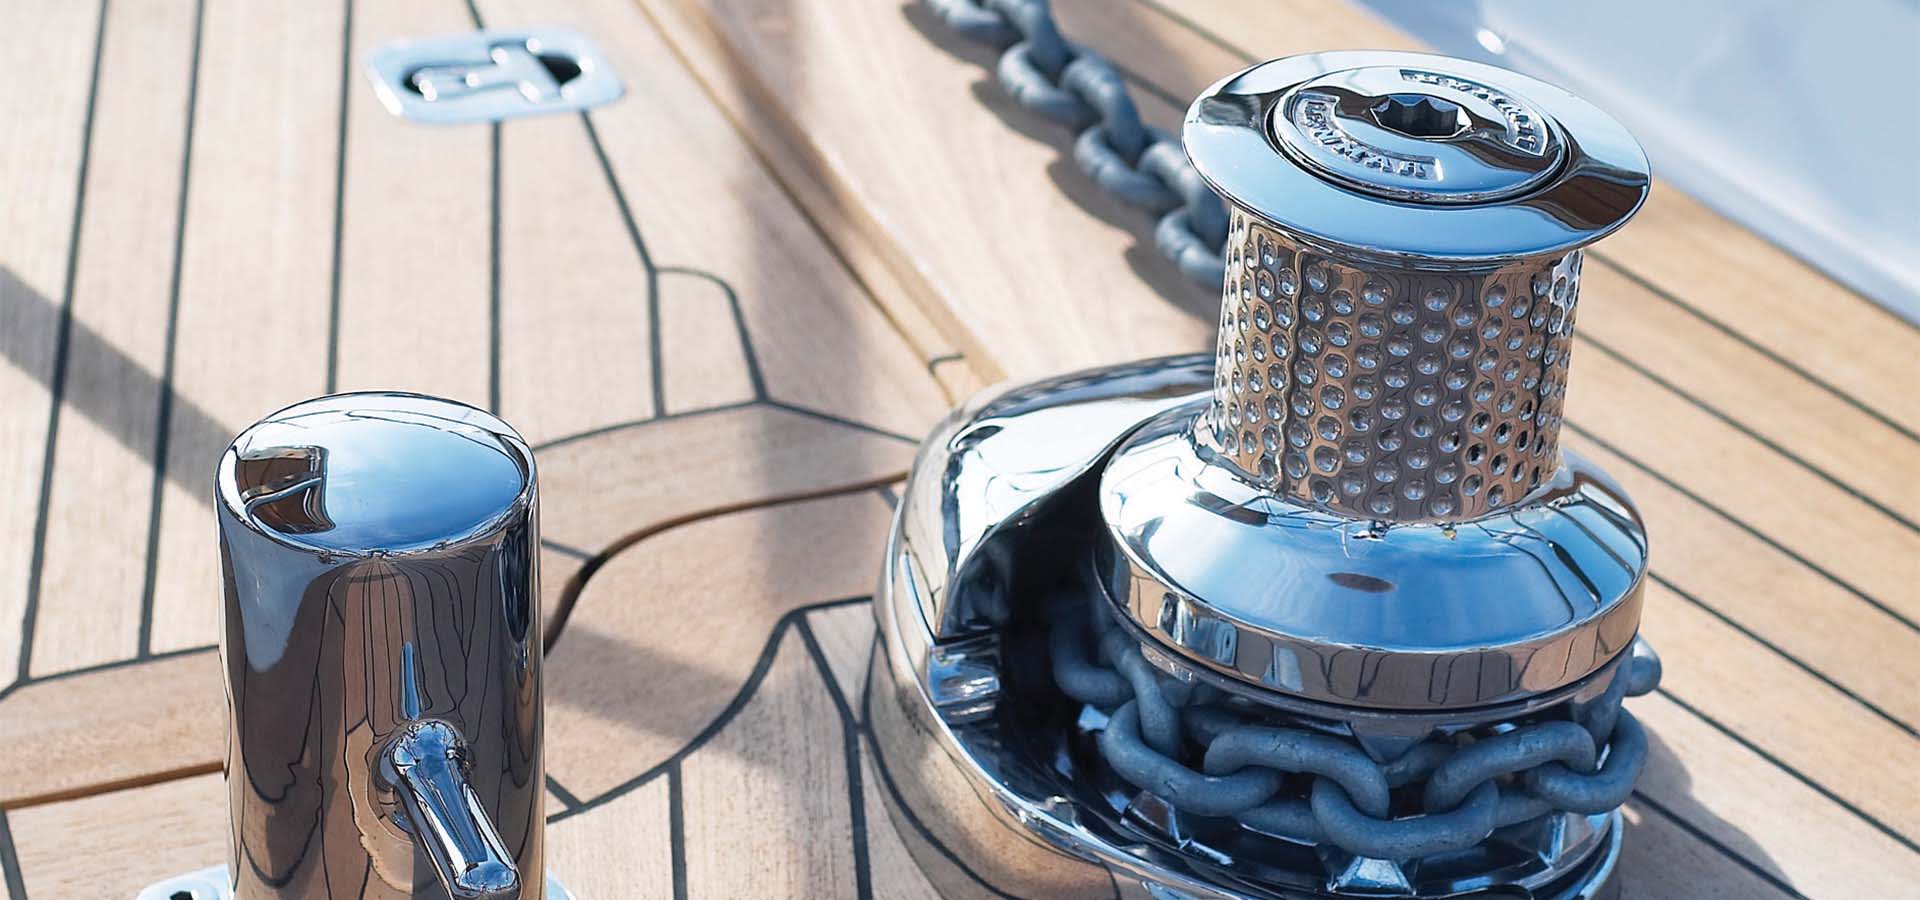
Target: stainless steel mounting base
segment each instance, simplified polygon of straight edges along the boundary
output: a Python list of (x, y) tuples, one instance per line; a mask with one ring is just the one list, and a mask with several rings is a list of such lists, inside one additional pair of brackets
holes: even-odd
[[(138, 893), (133, 900), (232, 900), (229, 875), (225, 864), (178, 875), (153, 883)], [(574, 900), (573, 895), (550, 874), (546, 879), (544, 900)]]
[[(1598, 900), (1612, 897), (1623, 828), (1616, 800), (1590, 812), (1545, 812), (1513, 836), (1499, 831), (1476, 856), (1400, 863), (1348, 853), (1332, 845), (1245, 833), (1219, 840), (1187, 832), (1188, 815), (1127, 784), (1088, 749), (1088, 736), (1111, 729), (1107, 713), (1063, 695), (1044, 638), (1033, 634), (1034, 609), (1049, 604), (1107, 602), (1088, 548), (1102, 539), (1094, 488), (1113, 455), (1177, 409), (1204, 402), (1214, 383), (1210, 356), (1173, 357), (1078, 373), (984, 397), (955, 413), (927, 442), (903, 493), (874, 606), (883, 649), (873, 661), (871, 722), (881, 763), (893, 786), (890, 811), (922, 868), (946, 896), (975, 896), (982, 885), (1012, 896), (1154, 898), (1158, 900), (1295, 900), (1356, 897), (1499, 898)], [(1493, 734), (1522, 721), (1617, 707), (1620, 696), (1650, 688), (1653, 660), (1625, 651), (1579, 683), (1498, 705), (1408, 713), (1312, 702), (1279, 711), (1322, 720), (1362, 744), (1468, 727)], [(1235, 691), (1236, 681), (1189, 670), (1189, 680)], [(1183, 669), (1176, 660), (1147, 654), (1162, 679)], [(1143, 650), (1156, 644), (1129, 630), (1128, 639)], [(1293, 702), (1271, 692), (1260, 703)]]

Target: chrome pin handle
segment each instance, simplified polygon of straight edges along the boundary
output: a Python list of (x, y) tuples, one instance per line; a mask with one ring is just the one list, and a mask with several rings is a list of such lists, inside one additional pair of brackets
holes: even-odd
[(394, 738), (381, 757), (382, 775), (401, 796), (414, 839), (426, 853), (449, 896), (461, 900), (489, 900), (519, 896), (520, 876), (466, 774), (470, 761), (467, 745), (451, 723), (431, 719), (413, 722)]

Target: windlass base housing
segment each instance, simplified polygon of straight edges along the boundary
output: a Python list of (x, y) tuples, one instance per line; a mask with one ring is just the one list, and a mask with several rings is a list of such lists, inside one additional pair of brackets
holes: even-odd
[(1583, 248), (1626, 222), (1650, 187), (1645, 155), (1620, 125), (1587, 103), (1530, 77), (1464, 61), (1410, 53), (1333, 52), (1265, 62), (1216, 84), (1189, 109), (1182, 136), (1194, 165), (1232, 207), (1216, 353), (1109, 367), (988, 394), (951, 416), (922, 447), (897, 515), (876, 606), (885, 654), (876, 655), (872, 723), (884, 769), (902, 801), (893, 811), (925, 871), (950, 895), (1215, 898), (1409, 897), (1606, 898), (1622, 840), (1619, 811), (1646, 756), (1646, 736), (1619, 702), (1656, 684), (1659, 662), (1636, 638), (1648, 544), (1633, 503), (1592, 464), (1557, 446)]

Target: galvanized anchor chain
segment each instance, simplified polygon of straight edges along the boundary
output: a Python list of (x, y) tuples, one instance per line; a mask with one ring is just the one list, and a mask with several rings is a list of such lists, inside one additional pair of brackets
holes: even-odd
[[(1400, 861), (1472, 848), (1498, 830), (1555, 813), (1601, 814), (1626, 801), (1648, 754), (1648, 737), (1620, 700), (1652, 691), (1660, 677), (1659, 660), (1643, 642), (1636, 642), (1623, 677), (1614, 677), (1605, 695), (1586, 710), (1581, 721), (1548, 720), (1498, 725), (1474, 738), (1426, 739), (1386, 763), (1377, 762), (1350, 738), (1281, 725), (1242, 706), (1229, 706), (1225, 692), (1168, 677), (1145, 660), (1135, 639), (1113, 624), (1105, 605), (1095, 602), (1085, 623), (1068, 597), (1049, 603), (1049, 650), (1055, 683), (1067, 696), (1108, 713), (1096, 743), (1101, 756), (1119, 777), (1188, 814), (1233, 818), (1255, 831), (1305, 843), (1331, 843), (1359, 856)], [(1420, 813), (1395, 817), (1390, 792), (1411, 787), (1420, 794)], [(1198, 771), (1181, 760), (1200, 760)]]
[(1120, 74), (1100, 56), (1063, 38), (1045, 0), (924, 0), (925, 5), (960, 36), (1003, 50), (995, 73), (1002, 87), (1027, 110), (1077, 131), (1073, 154), (1076, 164), (1094, 181), (1126, 203), (1160, 215), (1154, 234), (1157, 247), (1190, 281), (1216, 288), (1224, 276), (1223, 248), (1228, 222), (1224, 204), (1192, 167), (1176, 137), (1144, 125)]

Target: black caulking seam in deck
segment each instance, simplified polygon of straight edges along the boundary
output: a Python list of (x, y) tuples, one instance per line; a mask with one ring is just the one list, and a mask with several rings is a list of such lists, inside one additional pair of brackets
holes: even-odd
[(1773, 766), (1914, 853), (1920, 854), (1920, 846), (1913, 839), (1867, 812), (1815, 779), (1781, 759), (1729, 726), (1721, 722), (1666, 688), (1659, 687), (1656, 692), (1713, 729), (1766, 761)]
[(1650, 579), (1733, 630), (1763, 647), (1821, 683), (1845, 696), (1866, 710), (1912, 737), (1920, 738), (1920, 729), (1869, 700), (1807, 662), (1742, 624), (1715, 606), (1702, 600), (1692, 593), (1655, 571), (1649, 571)]
[(579, 798), (549, 774), (544, 779), (547, 790), (569, 808), (579, 805)]
[(773, 408), (840, 425), (853, 429), (917, 446), (920, 439), (829, 413), (777, 400), (768, 400), (767, 405)]
[(1589, 250), (1587, 255), (1658, 297), (1745, 347), (1757, 353), (1827, 393), (1843, 403), (1919, 444), (1920, 433), (1899, 422), (1807, 369), (1707, 313), (1664, 288), (1658, 286), (1601, 251)]
[(680, 419), (724, 413), (754, 407), (767, 406), (763, 402), (750, 400), (717, 406), (658, 415), (652, 415), (641, 418), (612, 423), (555, 438), (533, 445), (531, 449), (536, 453), (620, 431)]
[(500, 414), (502, 406), (502, 303), (500, 284), (501, 262), (501, 191), (502, 180), (501, 147), (502, 124), (496, 121), (490, 125), (489, 136), (490, 171), (489, 182), (488, 317), (488, 411), (496, 415)]
[(1639, 790), (1635, 790), (1632, 795), (1633, 801), (1666, 819), (1691, 837), (1712, 848), (1761, 880), (1787, 896), (1805, 900), (1805, 896), (1784, 879), (1732, 849), (1725, 843)]
[(1834, 488), (1893, 520), (1910, 531), (1920, 533), (1920, 524), (1806, 459), (1790, 448), (1764, 435), (1710, 403), (1689, 393), (1609, 344), (1588, 334), (1581, 333), (1576, 336), (1580, 343), (1593, 348), (1669, 392), (1684, 399), (1692, 406), (1744, 435), (1824, 481)]
[(956, 351), (931, 357), (925, 361), (925, 368), (929, 375), (936, 375), (936, 370), (939, 365), (952, 362), (964, 361), (965, 355)]
[(738, 294), (729, 282), (712, 272), (681, 266), (660, 266), (661, 275), (675, 274), (698, 278), (708, 281), (720, 289), (728, 302), (731, 316), (747, 370), (754, 399), (762, 401), (769, 399), (767, 387), (756, 349), (752, 341)]
[(623, 223), (645, 272), (652, 406), (655, 416), (665, 412), (664, 377), (659, 296), (659, 271), (646, 244), (626, 195), (614, 171), (590, 114), (584, 110), (578, 114), (620, 214)]
[(324, 393), (331, 394), (338, 390), (345, 191), (346, 187), (350, 92), (352, 63), (351, 59), (354, 5), (353, 0), (343, 0), (343, 16), (336, 138), (335, 185), (331, 242), (330, 275)]
[(860, 743), (861, 726), (830, 665), (806, 616), (797, 621), (798, 631), (817, 675), (831, 698), (841, 722), (843, 735), (842, 750), (846, 768), (849, 826), (855, 870), (856, 896), (862, 900), (872, 900), (873, 892), (868, 829), (866, 819)]
[(3, 881), (9, 897), (24, 900), (27, 896), (22, 873), (5, 809), (0, 811), (0, 877)]
[(1567, 418), (1564, 422), (1565, 428), (1617, 456), (1632, 466), (1775, 550), (1892, 618), (1911, 630), (1920, 633), (1920, 624), (1802, 554), (1792, 549), (1675, 480)]
[(687, 900), (689, 893), (686, 842), (686, 825), (683, 775), (680, 764), (677, 760), (666, 771), (668, 791), (670, 868), (673, 897), (677, 900)]
[(210, 643), (160, 652), (144, 657), (125, 658), (108, 662), (28, 678), (16, 681), (0, 689), (0, 702), (16, 692), (34, 686), (131, 666), (158, 662), (175, 657), (217, 651), (217, 644)]
[(84, 210), (107, 15), (109, 11), (107, 0), (101, 0), (97, 15), (86, 108), (84, 114), (65, 270), (49, 385), (50, 401), (28, 573), (28, 582), (23, 610), (17, 676), (20, 681), (28, 678), (41, 589), (58, 432), (64, 396), (73, 322), (73, 298)]
[[(488, 362), (487, 410), (496, 415), (501, 415), (503, 402), (502, 371), (502, 318), (503, 310), (500, 286), (502, 234), (502, 159), (501, 142), (503, 122), (489, 122), (489, 152), (490, 156), (489, 187)], [(486, 26), (475, 0), (466, 0), (465, 5), (475, 28), (483, 30)]]
[(181, 287), (191, 174), (194, 127), (197, 109), (205, 0), (196, 0), (188, 76), (188, 87), (172, 255), (161, 375), (158, 386), (152, 462), (153, 466), (148, 508), (148, 526), (137, 629), (137, 658), (151, 658), (160, 545), (161, 516), (168, 474), (168, 459), (175, 404), (173, 382), (176, 365)]

